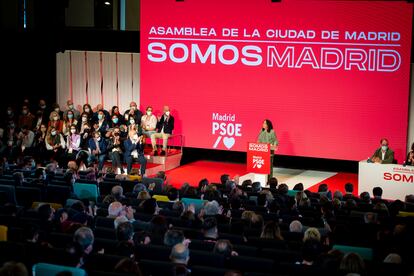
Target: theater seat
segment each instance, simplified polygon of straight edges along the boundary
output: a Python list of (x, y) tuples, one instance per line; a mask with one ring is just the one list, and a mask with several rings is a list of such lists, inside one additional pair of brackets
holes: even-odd
[(0, 185), (0, 192), (2, 192), (3, 193), (5, 198), (4, 198), (7, 202), (4, 203), (10, 203), (16, 205), (17, 203), (16, 197), (15, 194), (15, 188), (14, 186), (6, 185)]
[(350, 246), (340, 245), (334, 245), (333, 248), (334, 249), (341, 251), (346, 254), (349, 253), (356, 253), (358, 254), (365, 260), (371, 261), (373, 258), (373, 251), (371, 248), (359, 247)]
[(228, 269), (212, 267), (213, 266), (192, 266), (191, 269), (192, 275), (207, 276), (223, 276), (228, 270)]
[[(172, 273), (174, 265), (172, 264), (168, 261), (158, 261), (154, 260), (142, 259), (139, 263), (139, 265), (144, 275), (161, 276), (167, 276), (172, 275)], [(197, 274), (192, 274), (195, 275)]]
[(80, 199), (82, 200), (84, 199), (92, 201), (97, 202), (98, 196), (99, 198), (99, 193), (98, 186), (94, 184), (80, 183), (74, 183), (73, 187), (75, 195)]
[(273, 260), (258, 258), (250, 257), (238, 256), (234, 256), (229, 259), (228, 268), (235, 269), (243, 271), (258, 272), (263, 272), (268, 273), (272, 272), (274, 264)]
[(85, 270), (78, 268), (57, 265), (45, 263), (38, 263), (33, 266), (32, 270), (33, 276), (54, 275), (55, 275), (61, 272), (70, 272), (72, 276), (85, 276), (87, 275)]

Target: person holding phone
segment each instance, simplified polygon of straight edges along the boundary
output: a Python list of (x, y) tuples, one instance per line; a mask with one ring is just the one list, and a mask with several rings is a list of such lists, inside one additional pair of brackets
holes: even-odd
[(270, 162), (271, 162), (269, 178), (273, 177), (273, 169), (274, 153), (278, 148), (279, 142), (276, 135), (275, 131), (274, 131), (272, 122), (268, 119), (265, 119), (263, 122), (261, 132), (259, 133), (258, 140), (257, 138), (258, 143), (266, 143), (270, 144), (271, 152), (271, 158)]

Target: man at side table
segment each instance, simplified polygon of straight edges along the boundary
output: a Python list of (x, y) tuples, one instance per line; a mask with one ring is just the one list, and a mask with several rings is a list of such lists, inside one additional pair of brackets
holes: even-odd
[(392, 150), (388, 147), (389, 143), (387, 139), (385, 138), (384, 138), (380, 140), (381, 147), (376, 150), (370, 160), (371, 161), (375, 163), (386, 164), (390, 164), (394, 163), (394, 151)]

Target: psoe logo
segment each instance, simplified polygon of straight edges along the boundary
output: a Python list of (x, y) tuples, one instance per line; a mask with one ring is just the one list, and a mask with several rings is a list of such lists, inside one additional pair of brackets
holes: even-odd
[(257, 168), (260, 169), (263, 165), (264, 167), (264, 159), (260, 156), (253, 156), (253, 168)]
[(228, 149), (233, 148), (236, 142), (236, 138), (242, 136), (242, 123), (236, 123), (236, 114), (228, 114), (212, 113), (212, 132), (213, 136), (217, 136), (213, 148), (217, 148), (220, 144), (222, 142), (224, 146)]

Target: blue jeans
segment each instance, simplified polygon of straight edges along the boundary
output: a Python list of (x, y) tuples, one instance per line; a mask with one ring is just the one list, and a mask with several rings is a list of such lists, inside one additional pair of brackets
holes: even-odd
[(104, 163), (106, 159), (106, 155), (104, 154), (102, 154), (97, 156), (93, 155), (90, 155), (89, 158), (88, 163), (92, 163), (96, 162), (97, 159), (98, 161), (98, 170), (101, 171), (103, 169)]

